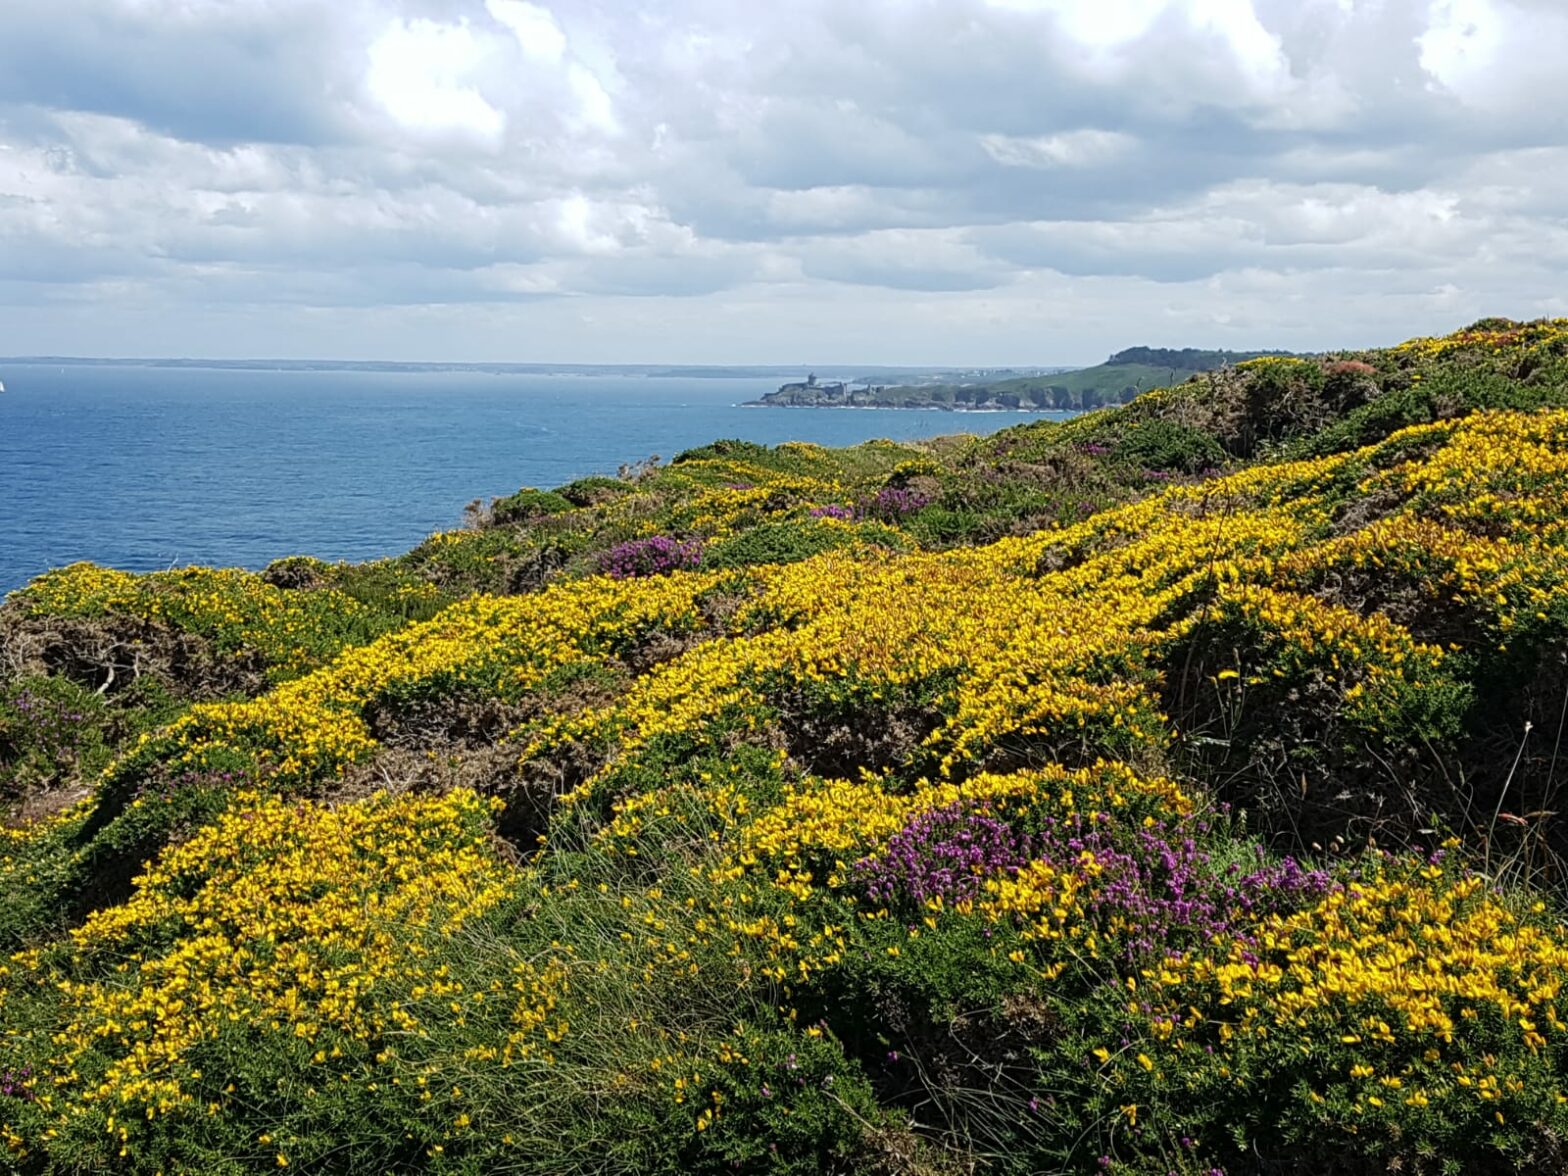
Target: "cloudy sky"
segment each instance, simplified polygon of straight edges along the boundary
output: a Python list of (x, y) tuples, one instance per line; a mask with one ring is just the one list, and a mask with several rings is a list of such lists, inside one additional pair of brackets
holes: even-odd
[(606, 362), (1092, 363), (1125, 344), (1317, 347), (1380, 343), (1451, 329), (1483, 315), (1568, 315), (1568, 3), (1563, 0), (412, 0), (0, 0), (0, 354), (260, 356)]

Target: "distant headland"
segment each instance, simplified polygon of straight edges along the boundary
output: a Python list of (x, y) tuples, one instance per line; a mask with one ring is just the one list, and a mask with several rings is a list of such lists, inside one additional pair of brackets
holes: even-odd
[(870, 378), (820, 380), (813, 372), (804, 381), (788, 382), (750, 404), (768, 407), (940, 409), (954, 411), (1046, 411), (1079, 410), (1129, 402), (1145, 390), (1184, 382), (1190, 376), (1263, 356), (1289, 356), (1287, 351), (1238, 351), (1139, 347), (1118, 351), (1100, 365), (1082, 369), (1038, 369), (1027, 372), (980, 372), (955, 380), (949, 376), (935, 377), (916, 383), (879, 383)]

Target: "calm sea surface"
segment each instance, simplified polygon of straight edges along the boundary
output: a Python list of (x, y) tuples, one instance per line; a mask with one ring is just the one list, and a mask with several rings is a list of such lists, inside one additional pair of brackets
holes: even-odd
[(447, 373), (281, 372), (2, 364), (0, 404), (0, 593), (52, 567), (83, 559), (138, 572), (190, 563), (258, 567), (290, 553), (356, 561), (403, 552), (432, 531), (457, 525), (466, 501), (510, 493), (522, 485), (550, 487), (657, 453), (664, 457), (723, 436), (774, 444), (791, 438), (838, 446), (880, 437), (904, 440), (955, 432), (988, 432), (1039, 414), (880, 410), (782, 410), (737, 407), (778, 384), (776, 379), (712, 379)]

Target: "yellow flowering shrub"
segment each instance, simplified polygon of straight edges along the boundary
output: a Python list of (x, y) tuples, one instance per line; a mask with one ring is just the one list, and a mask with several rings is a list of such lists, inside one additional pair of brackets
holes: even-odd
[(368, 639), (390, 623), (375, 617), (357, 600), (330, 587), (302, 593), (279, 588), (244, 570), (195, 567), (138, 575), (79, 562), (40, 576), (15, 595), (23, 610), (34, 616), (89, 617), (127, 616), (212, 638), (221, 650), (232, 655), (260, 655), (275, 680), (291, 677), (318, 666), (349, 645)]
[[(1196, 486), (1182, 486), (1069, 528), (976, 549), (884, 560), (837, 552), (771, 570), (760, 578), (742, 613), (784, 621), (757, 634), (708, 640), (638, 681), (624, 698), (537, 734), (525, 755), (541, 755), (557, 741), (615, 738), (626, 755), (661, 735), (685, 731), (728, 710), (763, 707), (783, 683), (798, 685), (862, 682), (870, 696), (933, 681), (950, 682), (938, 704), (945, 718), (926, 742), (950, 771), (1012, 741), (1089, 739), (1098, 752), (1117, 754), (1136, 742), (1158, 741), (1161, 721), (1153, 659), (1212, 618), (1211, 609), (1241, 617), (1272, 634), (1282, 653), (1273, 673), (1320, 661), (1350, 695), (1350, 715), (1382, 723), (1416, 681), (1442, 672), (1445, 650), (1418, 640), (1400, 623), (1287, 589), (1287, 577), (1307, 585), (1345, 558), (1345, 541), (1326, 535), (1331, 507), (1321, 497), (1334, 476), (1357, 469), (1365, 457), (1352, 454), (1251, 470)], [(1557, 567), (1556, 549), (1540, 545), (1534, 557)], [(1447, 446), (1420, 466), (1450, 462)], [(1462, 425), (1452, 445), (1464, 444), (1472, 426)], [(1304, 482), (1317, 482), (1319, 494), (1300, 493)]]
[[(226, 1032), (297, 1042), (303, 1050), (364, 1055), (391, 1038), (421, 1032), (420, 986), (439, 982), (440, 965), (430, 957), (436, 945), (513, 894), (518, 876), (492, 853), (486, 839), (490, 806), (469, 792), (438, 797), (385, 797), (335, 808), (244, 793), (221, 818), (152, 864), (126, 902), (93, 915), (69, 935), (69, 950), (19, 956), (8, 970), (4, 1012), (26, 988), (51, 987), (58, 993), (60, 1021), (49, 1033), (34, 1086), (49, 1093), (34, 1104), (43, 1124), (68, 1124), (95, 1109), (122, 1142), (155, 1116), (205, 1114), (205, 1100), (223, 1092), (219, 1075), (202, 1072)], [(519, 1025), (518, 1046), (538, 1020)]]
[(594, 581), (565, 584), (534, 596), (514, 598), (475, 597), (452, 606), (426, 622), (417, 623), (346, 652), (327, 667), (283, 685), (255, 701), (197, 705), (165, 731), (151, 734), (109, 773), (111, 777), (136, 773), (150, 758), (177, 768), (200, 767), (214, 749), (237, 748), (252, 756), (264, 773), (284, 783), (328, 776), (369, 755), (375, 745), (361, 713), (370, 701), (397, 691), (444, 691), (471, 685), (503, 695), (521, 695), (554, 670), (588, 656), (613, 654), (655, 631), (682, 632), (700, 627), (696, 598), (719, 580), (715, 575), (664, 578), (655, 583)]
[[(1474, 1133), (1517, 1127), (1526, 1132), (1508, 1147), (1522, 1146), (1533, 1124), (1564, 1121), (1563, 1061), (1568, 1057), (1568, 1025), (1562, 1016), (1568, 971), (1568, 930), (1538, 903), (1529, 908), (1433, 858), (1384, 861), (1303, 909), (1262, 919), (1242, 937), (1216, 944), (1213, 952), (1172, 958), (1142, 973), (1139, 1009), (1152, 1009), (1149, 1050), (1166, 1081), (1197, 1096), (1222, 1098), (1264, 1078), (1290, 1091), (1274, 1126), (1304, 1138), (1321, 1131), (1362, 1133), (1370, 1147), (1414, 1129), (1446, 1150), (1472, 1145)], [(1147, 1094), (1149, 1078), (1121, 1064), (1114, 1081)]]

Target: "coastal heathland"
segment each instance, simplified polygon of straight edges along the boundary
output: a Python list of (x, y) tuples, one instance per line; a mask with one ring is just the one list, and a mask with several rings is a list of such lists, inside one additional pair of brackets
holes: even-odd
[(0, 1164), (19, 1172), (1227, 1173), (1544, 1172), (1568, 1168), (1568, 891), (1559, 771), (1568, 777), (1568, 321), (1492, 321), (1383, 350), (1246, 360), (1066, 422), (1031, 422), (990, 436), (836, 449), (724, 441), (604, 477), (473, 505), (468, 523), (397, 558), (358, 566), (290, 558), (259, 572), (191, 568), (137, 576), (82, 563), (43, 574), (0, 607)]

